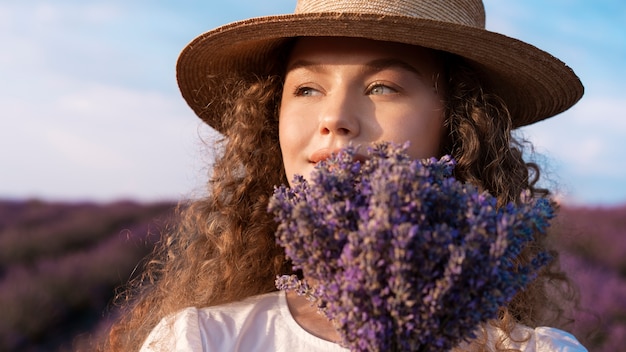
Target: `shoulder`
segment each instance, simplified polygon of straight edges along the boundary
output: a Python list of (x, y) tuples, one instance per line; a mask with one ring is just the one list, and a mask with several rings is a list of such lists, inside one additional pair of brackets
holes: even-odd
[(141, 352), (174, 351), (210, 351), (233, 350), (228, 344), (235, 341), (243, 326), (247, 325), (248, 330), (256, 331), (271, 315), (279, 313), (279, 292), (272, 293), (250, 297), (244, 300), (216, 306), (203, 308), (189, 307), (183, 309), (162, 319), (149, 335), (142, 346)]
[[(511, 334), (511, 336), (503, 341), (504, 346), (508, 348), (515, 348), (525, 352), (588, 352), (572, 334), (556, 328), (548, 327), (544, 327), (530, 328), (519, 324)], [(501, 340), (503, 334), (500, 329), (495, 333), (494, 340)]]
[(196, 308), (189, 307), (162, 319), (150, 333), (141, 347), (140, 352), (183, 351), (202, 351), (202, 344), (200, 335), (195, 333), (198, 329), (198, 312)]
[(187, 308), (163, 319), (153, 330), (144, 343), (141, 352), (172, 351), (290, 351), (296, 350), (319, 351), (339, 351), (338, 346), (330, 342), (319, 339), (307, 333), (298, 326), (291, 316), (283, 292), (274, 292), (249, 298), (240, 301), (212, 307), (196, 308)]
[(534, 329), (536, 351), (552, 351), (575, 352), (587, 352), (587, 349), (581, 345), (579, 341), (571, 334), (559, 329), (548, 327), (539, 327)]

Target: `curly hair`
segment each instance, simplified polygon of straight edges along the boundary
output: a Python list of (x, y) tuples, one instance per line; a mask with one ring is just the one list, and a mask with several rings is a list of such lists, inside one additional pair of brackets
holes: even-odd
[[(222, 154), (216, 161), (208, 184), (208, 196), (179, 206), (179, 223), (162, 241), (147, 265), (143, 276), (134, 281), (118, 300), (125, 309), (120, 320), (112, 327), (100, 350), (129, 351), (138, 350), (146, 336), (162, 317), (188, 306), (212, 306), (275, 290), (274, 277), (291, 271), (283, 251), (276, 243), (274, 236), (276, 225), (266, 209), (275, 185), (286, 183), (278, 139), (278, 111), (283, 81), (279, 59), (276, 67), (269, 75), (240, 79), (210, 78), (224, 82), (224, 89), (232, 93), (224, 111), (222, 131), (227, 131), (221, 140)], [(488, 93), (476, 70), (459, 58), (446, 54), (446, 126), (448, 132), (441, 153), (450, 154), (457, 160), (456, 177), (479, 186), (497, 196), (500, 204), (516, 201), (522, 190), (530, 188), (536, 196), (546, 196), (548, 191), (535, 187), (539, 174), (539, 166), (524, 161), (522, 157), (523, 144), (513, 138), (511, 117), (503, 101)], [(517, 322), (534, 327), (546, 321), (546, 313), (551, 306), (560, 316), (559, 305), (549, 299), (550, 283), (558, 288), (569, 283), (556, 263), (543, 271), (537, 280), (501, 311), (500, 318), (490, 322), (509, 334)], [(546, 237), (541, 237), (518, 258), (523, 263), (533, 254), (546, 248)], [(484, 341), (477, 339), (471, 350), (485, 350)]]
[[(497, 96), (488, 92), (488, 83), (481, 79), (478, 69), (473, 68), (461, 58), (444, 53), (447, 71), (446, 127), (449, 133), (444, 142), (442, 153), (451, 155), (457, 162), (455, 169), (455, 177), (460, 180), (474, 184), (496, 196), (500, 206), (510, 202), (517, 202), (523, 190), (529, 189), (535, 197), (550, 197), (550, 191), (537, 186), (540, 176), (540, 166), (533, 162), (526, 162), (523, 157), (525, 147), (531, 147), (529, 142), (516, 139), (513, 135), (514, 124), (505, 102)], [(519, 264), (526, 264), (541, 251), (548, 251), (554, 259), (548, 266), (543, 269), (539, 276), (526, 290), (519, 292), (509, 305), (501, 309), (500, 318), (489, 323), (505, 332), (503, 340), (510, 337), (512, 331), (518, 323), (533, 327), (541, 325), (559, 325), (568, 321), (564, 316), (563, 302), (576, 300), (575, 289), (565, 273), (559, 267), (558, 252), (550, 248), (548, 235), (536, 233), (534, 242), (523, 251), (518, 258)], [(472, 351), (488, 350), (485, 344), (487, 339), (477, 339), (472, 347)]]

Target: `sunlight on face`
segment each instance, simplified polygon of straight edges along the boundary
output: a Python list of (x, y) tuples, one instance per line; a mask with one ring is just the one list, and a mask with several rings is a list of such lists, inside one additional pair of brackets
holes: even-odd
[(295, 173), (308, 177), (316, 162), (327, 158), (329, 154), (350, 144), (362, 147), (380, 141), (400, 143), (410, 142), (409, 154), (415, 158), (438, 156), (444, 127), (443, 93), (435, 89), (442, 65), (433, 51), (415, 46), (353, 38), (326, 38), (314, 37), (299, 39), (289, 57), (279, 115), (279, 138), (285, 168), (289, 181)]

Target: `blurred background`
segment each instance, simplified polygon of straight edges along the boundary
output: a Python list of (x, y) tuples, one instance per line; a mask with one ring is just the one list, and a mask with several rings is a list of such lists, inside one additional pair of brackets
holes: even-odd
[[(116, 287), (125, 282), (156, 240), (177, 201), (202, 195), (205, 180), (212, 158), (210, 144), (216, 133), (200, 123), (178, 94), (174, 69), (178, 53), (195, 36), (219, 25), (245, 18), (293, 11), (295, 0), (233, 0), (226, 2), (191, 0), (101, 0), (1, 0), (0, 5), (0, 306), (7, 316), (0, 321), (0, 350), (30, 351), (69, 350), (73, 343), (106, 325), (115, 310), (109, 306)], [(564, 265), (581, 287), (581, 304), (585, 309), (571, 329), (594, 351), (616, 351), (626, 344), (626, 207), (626, 26), (626, 3), (620, 0), (551, 0), (485, 0), (487, 28), (531, 43), (563, 60), (579, 75), (587, 91), (578, 105), (556, 117), (518, 131), (536, 144), (536, 159), (544, 166), (547, 185), (556, 191), (565, 208), (555, 230)]]

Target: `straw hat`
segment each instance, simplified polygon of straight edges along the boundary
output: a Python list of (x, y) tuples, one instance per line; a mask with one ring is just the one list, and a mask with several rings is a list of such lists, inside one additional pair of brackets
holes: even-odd
[(527, 125), (555, 115), (568, 109), (580, 99), (583, 93), (583, 87), (579, 79), (569, 67), (551, 55), (531, 45), (503, 35), (485, 30), (485, 13), (481, 0), (299, 0), (294, 14), (260, 17), (231, 23), (202, 34), (184, 48), (177, 63), (177, 78), (182, 95), (197, 115), (216, 130), (222, 132), (220, 94), (224, 94), (224, 86), (206, 78), (226, 73), (244, 78), (265, 73), (268, 61), (275, 57), (272, 53), (287, 38), (306, 36), (334, 36), (357, 37), (416, 45), (452, 53), (466, 58), (481, 74), (493, 91), (503, 98), (512, 114), (515, 127)]

